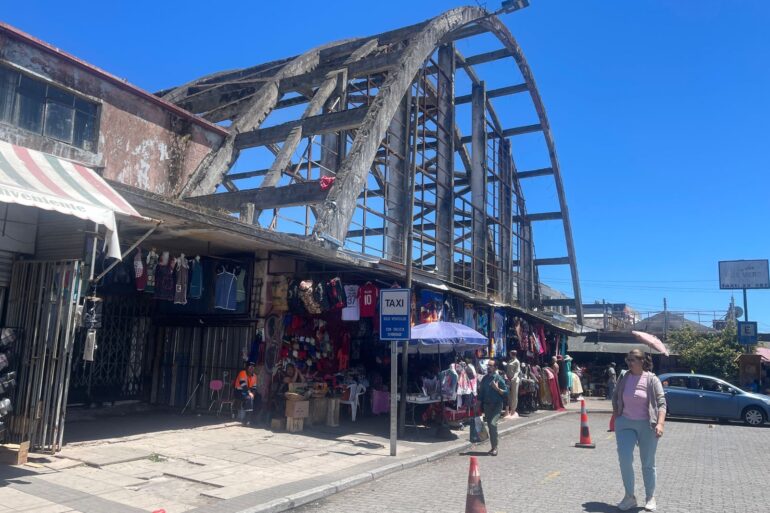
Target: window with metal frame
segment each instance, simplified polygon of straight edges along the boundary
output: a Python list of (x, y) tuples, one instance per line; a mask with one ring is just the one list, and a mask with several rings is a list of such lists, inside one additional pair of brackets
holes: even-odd
[(97, 152), (97, 137), (98, 105), (79, 97), (63, 89), (26, 75), (8, 67), (0, 66), (0, 121), (14, 125), (25, 130), (67, 143), (90, 152)]

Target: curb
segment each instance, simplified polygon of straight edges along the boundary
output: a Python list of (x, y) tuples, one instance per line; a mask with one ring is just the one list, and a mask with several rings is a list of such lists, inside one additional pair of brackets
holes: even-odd
[[(239, 511), (238, 513), (280, 513), (332, 495), (354, 487), (364, 483), (372, 481), (396, 472), (416, 467), (423, 464), (436, 461), (474, 446), (468, 441), (461, 441), (453, 445), (427, 454), (406, 459), (400, 462), (386, 464), (380, 467), (320, 486)], [(575, 412), (565, 411), (559, 411), (540, 418), (526, 421), (500, 430), (499, 435), (504, 436), (521, 429), (539, 424)]]

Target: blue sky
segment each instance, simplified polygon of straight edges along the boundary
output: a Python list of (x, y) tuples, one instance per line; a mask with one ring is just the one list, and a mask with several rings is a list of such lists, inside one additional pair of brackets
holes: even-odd
[[(642, 311), (660, 311), (665, 296), (672, 311), (725, 311), (731, 293), (718, 290), (717, 261), (770, 257), (767, 216), (769, 175), (770, 62), (770, 3), (762, 0), (639, 0), (632, 2), (531, 0), (531, 7), (504, 18), (529, 60), (551, 121), (571, 213), (584, 300), (628, 302)], [(66, 2), (28, 1), (2, 11), (1, 19), (146, 89), (157, 90), (218, 70), (244, 66), (296, 54), (328, 41), (372, 34), (427, 19), (462, 2), (393, 0), (388, 2), (280, 2), (243, 2), (240, 10), (207, 2)], [(770, 332), (770, 290), (749, 291), (749, 319), (760, 321), (760, 331)], [(557, 229), (544, 227), (536, 240), (538, 256), (558, 256), (564, 252)], [(558, 289), (571, 290), (567, 272), (543, 268), (541, 278)], [(497, 66), (484, 71), (488, 82), (510, 83), (509, 68)], [(531, 206), (554, 199), (547, 187), (527, 198)], [(470, 43), (459, 48), (470, 55), (476, 48)]]

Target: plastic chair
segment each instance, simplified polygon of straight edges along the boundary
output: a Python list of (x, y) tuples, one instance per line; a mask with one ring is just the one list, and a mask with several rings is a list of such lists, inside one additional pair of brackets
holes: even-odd
[[(235, 416), (234, 405), (233, 391), (233, 387), (228, 379), (229, 373), (224, 371), (223, 376), (223, 380), (219, 382), (222, 383), (223, 387), (220, 392), (219, 408), (217, 414), (218, 418), (220, 416), (225, 405), (229, 406), (229, 409), (231, 418)], [(227, 386), (224, 386), (226, 382)]]
[(221, 395), (224, 384), (222, 380), (218, 380), (214, 379), (209, 382), (210, 400), (210, 404), (208, 409), (209, 413), (217, 404), (217, 403), (221, 403)]
[(366, 391), (366, 386), (359, 384), (355, 383), (348, 385), (350, 391), (349, 400), (341, 400), (339, 404), (346, 404), (351, 406), (351, 413), (352, 421), (356, 421), (356, 416), (360, 401), (360, 397), (364, 395)]

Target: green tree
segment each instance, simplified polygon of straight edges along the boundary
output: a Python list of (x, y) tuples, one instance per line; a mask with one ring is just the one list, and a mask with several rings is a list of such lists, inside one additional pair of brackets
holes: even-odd
[(736, 359), (742, 352), (742, 347), (737, 342), (737, 334), (734, 322), (729, 324), (722, 332), (705, 334), (697, 332), (690, 327), (686, 327), (669, 333), (668, 341), (675, 353), (679, 354), (681, 361), (694, 372), (718, 377), (733, 382), (738, 378), (738, 368)]

